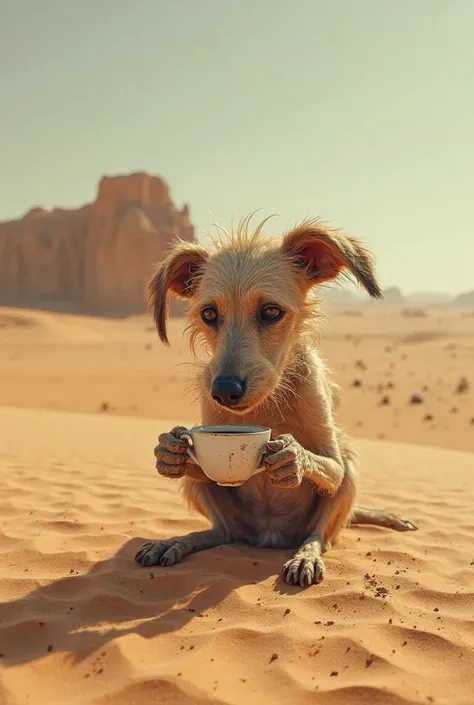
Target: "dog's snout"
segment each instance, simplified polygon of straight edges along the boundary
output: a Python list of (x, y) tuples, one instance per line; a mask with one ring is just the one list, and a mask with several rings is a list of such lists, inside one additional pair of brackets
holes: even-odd
[(245, 389), (245, 382), (237, 376), (217, 376), (213, 383), (211, 393), (214, 400), (223, 406), (231, 407), (236, 405), (242, 399)]

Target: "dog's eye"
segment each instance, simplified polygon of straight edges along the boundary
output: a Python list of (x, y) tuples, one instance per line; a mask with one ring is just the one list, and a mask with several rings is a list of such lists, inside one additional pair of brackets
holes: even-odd
[(279, 307), (275, 305), (265, 305), (261, 310), (261, 317), (263, 321), (272, 322), (280, 320), (284, 315), (285, 312)]
[(216, 322), (218, 317), (218, 313), (215, 307), (205, 307), (201, 312), (201, 317), (203, 321), (207, 324), (211, 324)]

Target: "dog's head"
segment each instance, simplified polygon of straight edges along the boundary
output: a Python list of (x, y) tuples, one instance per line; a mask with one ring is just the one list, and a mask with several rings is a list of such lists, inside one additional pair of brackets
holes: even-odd
[(218, 404), (237, 414), (243, 414), (258, 406), (277, 389), (285, 370), (315, 313), (311, 291), (315, 286), (345, 273), (351, 273), (374, 299), (382, 296), (374, 271), (372, 255), (360, 241), (331, 230), (313, 221), (303, 223), (276, 241), (262, 236), (263, 222), (252, 235), (247, 232), (248, 221), (245, 221), (234, 236), (216, 246), (212, 251), (197, 244), (178, 242), (159, 266), (148, 285), (147, 294), (161, 340), (168, 345), (166, 324), (169, 295), (190, 300), (189, 327), (193, 339), (200, 338), (206, 342), (211, 354), (203, 378), (204, 392)]

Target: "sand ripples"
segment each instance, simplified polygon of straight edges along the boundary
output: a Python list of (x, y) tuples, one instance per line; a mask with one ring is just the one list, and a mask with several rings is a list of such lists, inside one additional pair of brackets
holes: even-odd
[[(304, 591), (284, 585), (277, 576), (287, 553), (229, 546), (199, 554), (170, 569), (142, 568), (132, 561), (142, 539), (176, 534), (204, 525), (188, 515), (175, 488), (155, 477), (148, 452), (156, 434), (154, 423), (13, 411), (0, 412), (2, 426), (23, 424), (33, 441), (21, 451), (7, 443), (1, 466), (6, 479), (0, 509), (0, 648), (3, 671), (0, 699), (8, 705), (85, 705), (146, 705), (159, 702), (181, 705), (287, 704), (292, 705), (403, 705), (429, 703), (471, 705), (474, 668), (473, 459), (470, 455), (373, 443), (362, 444), (365, 503), (402, 509), (420, 523), (420, 532), (400, 535), (372, 527), (349, 530), (327, 558), (328, 578), (322, 585)], [(419, 478), (419, 468), (429, 468), (433, 491)], [(383, 477), (389, 476), (392, 490), (388, 495)], [(129, 455), (132, 435), (136, 455)]]

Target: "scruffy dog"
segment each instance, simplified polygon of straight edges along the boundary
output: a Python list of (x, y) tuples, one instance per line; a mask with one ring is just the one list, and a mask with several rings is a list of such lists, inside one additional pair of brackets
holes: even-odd
[(186, 453), (187, 443), (179, 437), (185, 429), (181, 426), (161, 435), (155, 451), (157, 471), (166, 478), (184, 478), (184, 493), (190, 504), (211, 521), (212, 528), (184, 536), (144, 543), (135, 559), (144, 566), (178, 564), (187, 554), (234, 542), (297, 551), (281, 572), (286, 583), (306, 586), (323, 581), (325, 568), (321, 555), (333, 544), (344, 525), (372, 524), (400, 531), (417, 529), (411, 522), (390, 513), (354, 506), (358, 481), (356, 454), (333, 418), (338, 389), (331, 380), (317, 349), (318, 305), (313, 288), (344, 273), (353, 275), (374, 299), (382, 296), (374, 271), (371, 253), (360, 241), (330, 229), (315, 221), (306, 221), (277, 240), (263, 236), (264, 220), (251, 234), (248, 219), (243, 220), (235, 233), (218, 238), (211, 251), (198, 244), (178, 242), (158, 267), (147, 288), (148, 300), (161, 340), (168, 345), (166, 322), (169, 295), (190, 300), (189, 329), (192, 346), (201, 339), (210, 351), (210, 360), (198, 375), (197, 386), (201, 400), (202, 424), (255, 424), (273, 429), (264, 460), (267, 471), (256, 475), (239, 487), (222, 487), (209, 480)]

